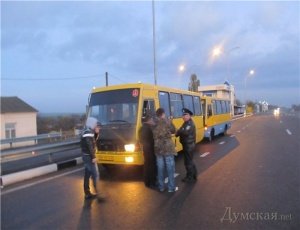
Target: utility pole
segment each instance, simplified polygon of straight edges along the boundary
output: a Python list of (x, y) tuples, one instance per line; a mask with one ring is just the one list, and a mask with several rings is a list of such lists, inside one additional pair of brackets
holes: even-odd
[(105, 72), (106, 86), (108, 86), (108, 72)]
[(153, 51), (154, 67), (154, 84), (157, 85), (157, 76), (156, 61), (156, 48), (155, 33), (155, 9), (154, 0), (152, 0), (152, 8), (153, 24)]

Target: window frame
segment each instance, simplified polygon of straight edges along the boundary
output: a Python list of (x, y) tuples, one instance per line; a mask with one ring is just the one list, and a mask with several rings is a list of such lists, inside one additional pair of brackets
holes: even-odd
[[(165, 111), (166, 116), (169, 117), (171, 116), (170, 100), (170, 93), (165, 91), (158, 91), (158, 96), (160, 108), (163, 108)], [(167, 100), (165, 101), (169, 104), (166, 105), (162, 105), (161, 94), (162, 93), (163, 93), (167, 95)]]
[[(183, 100), (182, 94), (178, 93), (173, 93), (171, 91), (169, 96), (170, 100), (171, 114), (174, 118), (178, 118), (182, 116)], [(172, 106), (174, 109), (174, 111), (172, 111)]]
[[(195, 114), (194, 111), (194, 103), (193, 96), (191, 95), (183, 94), (183, 104), (184, 108), (186, 108), (190, 110), (193, 114)], [(186, 98), (192, 99), (189, 101), (187, 101), (187, 104), (185, 99)], [(185, 105), (188, 104), (189, 104), (189, 106)], [(191, 104), (192, 108), (190, 106)]]

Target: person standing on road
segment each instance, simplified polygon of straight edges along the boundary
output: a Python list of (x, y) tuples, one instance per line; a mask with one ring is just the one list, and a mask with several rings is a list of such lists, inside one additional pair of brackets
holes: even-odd
[(183, 114), (183, 118), (184, 122), (180, 128), (176, 133), (176, 137), (178, 136), (180, 137), (180, 141), (183, 147), (184, 158), (184, 162), (186, 170), (187, 171), (186, 176), (182, 181), (185, 182), (195, 182), (197, 179), (197, 170), (195, 165), (193, 161), (193, 156), (195, 148), (196, 136), (196, 132), (195, 125), (191, 117), (193, 114), (189, 109), (183, 108), (182, 110)]
[[(99, 182), (98, 183), (99, 177), (99, 173), (95, 154), (96, 152), (96, 146), (95, 133), (98, 137), (100, 133), (100, 128), (101, 124), (98, 122), (96, 118), (90, 117), (89, 117), (86, 122), (86, 126), (81, 135), (81, 140), (80, 142), (85, 171), (84, 174), (84, 189), (85, 199), (97, 198), (99, 202), (100, 201), (104, 199), (104, 197), (100, 195)], [(90, 180), (91, 177), (92, 179), (93, 186), (95, 193), (95, 194), (91, 193), (89, 184)]]
[(165, 112), (163, 108), (159, 108), (156, 112), (157, 120), (155, 125), (153, 129), (154, 145), (154, 150), (155, 152), (158, 171), (158, 187), (159, 191), (163, 192), (165, 190), (164, 185), (164, 174), (165, 168), (167, 169), (168, 179), (168, 192), (174, 192), (178, 190), (178, 187), (175, 186), (175, 181), (174, 177), (175, 171), (175, 164), (174, 157), (177, 153), (176, 154), (175, 146), (171, 138), (172, 133), (175, 133), (175, 128), (171, 121), (166, 118)]
[(143, 119), (143, 124), (139, 132), (139, 139), (143, 147), (144, 161), (144, 180), (145, 186), (151, 188), (155, 188), (156, 186), (157, 171), (156, 162), (156, 158), (154, 152), (154, 142), (152, 129), (154, 125), (153, 119), (150, 115), (146, 115)]

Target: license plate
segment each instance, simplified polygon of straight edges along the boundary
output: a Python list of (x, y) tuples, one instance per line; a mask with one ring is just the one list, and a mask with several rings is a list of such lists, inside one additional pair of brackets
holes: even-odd
[(114, 157), (112, 156), (101, 156), (99, 157), (100, 161), (113, 161), (114, 159)]

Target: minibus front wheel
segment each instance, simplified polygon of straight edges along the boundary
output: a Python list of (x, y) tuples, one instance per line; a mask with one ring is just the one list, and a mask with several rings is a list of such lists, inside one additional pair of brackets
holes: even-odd
[(224, 128), (223, 136), (226, 136), (227, 134), (228, 128), (227, 123)]
[(214, 138), (214, 133), (215, 133), (214, 129), (211, 129), (211, 130), (209, 138), (209, 142), (212, 142)]

